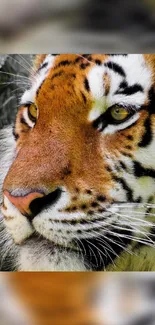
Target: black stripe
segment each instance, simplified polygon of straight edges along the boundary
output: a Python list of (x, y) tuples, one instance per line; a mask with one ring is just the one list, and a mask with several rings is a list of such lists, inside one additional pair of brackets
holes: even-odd
[(96, 65), (101, 65), (102, 64), (101, 60), (97, 59), (95, 61)]
[(46, 62), (42, 64), (39, 68), (37, 72), (41, 70), (46, 67), (47, 67), (48, 63), (49, 62)]
[(57, 63), (59, 64), (54, 67), (57, 68), (61, 66), (67, 66), (73, 64), (73, 62), (68, 60), (64, 60), (62, 61), (59, 63)]
[(139, 197), (135, 200), (133, 201), (137, 203), (142, 203), (142, 197), (141, 196), (137, 196)]
[(121, 167), (123, 170), (127, 170), (127, 167), (124, 162), (121, 161), (119, 162)]
[(31, 128), (27, 123), (24, 117), (22, 116), (20, 119), (20, 123), (30, 128)]
[(128, 153), (122, 150), (121, 151), (120, 150), (121, 154), (127, 157), (133, 158), (131, 157), (133, 157), (132, 153)]
[(128, 87), (127, 80), (126, 82), (125, 80), (121, 82), (119, 86), (119, 88), (124, 88)]
[(104, 64), (105, 66), (106, 67), (107, 67), (117, 73), (123, 77), (126, 77), (126, 75), (122, 67), (116, 63), (115, 63), (111, 61), (108, 62)]
[(79, 57), (76, 58), (74, 62), (74, 64), (78, 63), (83, 60), (83, 58), (79, 56)]
[(118, 90), (114, 93), (117, 94), (132, 95), (138, 92), (143, 92), (143, 90), (142, 86), (138, 84), (133, 84), (135, 85), (125, 87), (123, 90)]
[(16, 132), (15, 127), (14, 125), (13, 130), (12, 132), (14, 137), (16, 141), (19, 139), (19, 134)]
[(149, 92), (149, 103), (148, 110), (150, 113), (151, 114), (155, 114), (155, 92), (153, 87), (152, 86)]
[(81, 93), (84, 103), (88, 102), (87, 101), (86, 97), (82, 91), (81, 92)]
[(87, 78), (84, 79), (84, 84), (85, 88), (89, 93), (90, 90), (89, 83)]
[(81, 63), (80, 66), (80, 68), (84, 70), (85, 69), (91, 64), (89, 63)]
[[(152, 86), (149, 92), (149, 103), (148, 107), (144, 108), (150, 113), (150, 116), (146, 118), (144, 125), (145, 129), (144, 135), (143, 136), (139, 144), (140, 147), (145, 147), (149, 145), (153, 139), (153, 137), (151, 127), (151, 115), (154, 114), (155, 114), (155, 92), (153, 87)], [(143, 107), (142, 108), (143, 110)]]
[(149, 145), (153, 139), (151, 127), (151, 123), (150, 118), (149, 116), (148, 119), (147, 117), (144, 123), (145, 130), (142, 138), (138, 145), (140, 146), (138, 147), (145, 147)]
[(115, 175), (113, 175), (113, 179), (117, 182), (121, 184), (124, 190), (126, 191), (128, 202), (132, 202), (134, 201), (133, 196), (133, 192), (131, 188), (129, 187), (124, 179), (119, 177)]
[(53, 79), (58, 77), (62, 75), (63, 73), (64, 75), (64, 70), (62, 70), (52, 75), (51, 80), (53, 80)]
[(139, 162), (135, 161), (134, 161), (133, 165), (134, 169), (134, 175), (137, 177), (147, 176), (150, 177), (155, 178), (155, 172), (154, 170), (150, 168), (146, 168), (142, 166)]
[[(83, 219), (79, 220), (79, 221), (75, 219), (69, 220), (70, 219), (65, 220), (67, 219), (57, 220), (49, 219), (50, 222), (58, 223), (60, 226), (61, 222), (62, 224), (71, 225), (78, 225), (76, 226), (80, 225), (78, 226), (83, 225), (90, 225), (94, 223), (94, 227), (95, 225), (95, 223), (100, 222), (105, 220), (105, 218), (103, 215), (102, 217), (94, 219), (89, 220)], [(96, 213), (94, 210), (93, 212), (94, 216)], [(91, 230), (89, 229), (90, 230), (85, 230), (86, 232)]]

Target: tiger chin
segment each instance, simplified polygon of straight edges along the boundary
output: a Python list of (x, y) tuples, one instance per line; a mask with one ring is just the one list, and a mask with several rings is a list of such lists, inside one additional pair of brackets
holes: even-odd
[(154, 243), (155, 199), (155, 55), (143, 55), (139, 54), (115, 55), (91, 54), (93, 55), (68, 54), (50, 55), (36, 55), (29, 81), (29, 85), (21, 97), (19, 108), (14, 126), (8, 127), (0, 132), (0, 155), (1, 159), (0, 174), (1, 223), (0, 240), (0, 260), (1, 270), (8, 271), (97, 271), (101, 270), (126, 271), (155, 271), (155, 247)]

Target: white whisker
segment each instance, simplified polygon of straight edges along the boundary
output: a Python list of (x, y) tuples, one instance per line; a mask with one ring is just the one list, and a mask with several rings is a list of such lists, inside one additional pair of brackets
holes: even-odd
[(31, 70), (30, 71), (32, 70), (34, 73), (36, 72), (34, 68), (32, 68), (34, 67), (30, 65), (30, 64), (22, 55), (18, 54), (18, 56), (24, 60), (26, 64), (30, 67)]
[[(22, 64), (16, 59), (11, 55), (8, 55), (10, 58), (16, 62), (28, 72), (30, 73), (31, 77), (35, 77), (32, 75), (32, 71), (23, 64)], [(22, 59), (23, 59), (23, 58), (22, 57)]]

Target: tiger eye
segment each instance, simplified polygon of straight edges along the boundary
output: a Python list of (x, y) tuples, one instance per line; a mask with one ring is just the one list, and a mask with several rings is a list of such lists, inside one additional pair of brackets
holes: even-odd
[(38, 110), (35, 104), (32, 103), (28, 108), (28, 114), (30, 119), (34, 122), (36, 121), (38, 114)]
[(120, 121), (126, 119), (126, 118), (129, 114), (129, 112), (124, 108), (120, 106), (117, 105), (111, 108), (111, 112), (110, 112), (113, 119), (118, 120), (116, 121)]

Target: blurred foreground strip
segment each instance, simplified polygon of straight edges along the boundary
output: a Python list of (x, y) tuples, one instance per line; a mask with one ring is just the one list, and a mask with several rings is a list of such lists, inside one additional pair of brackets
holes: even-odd
[(0, 292), (1, 296), (0, 319), (0, 325), (95, 325), (155, 325), (155, 273), (97, 273), (22, 273), (0, 274)]
[(28, 312), (28, 310), (25, 306), (25, 305), (24, 301), (20, 299), (20, 297), (14, 288), (12, 288), (12, 278), (10, 282), (10, 277), (8, 274), (2, 273), (0, 275), (0, 325), (33, 325), (32, 318)]

